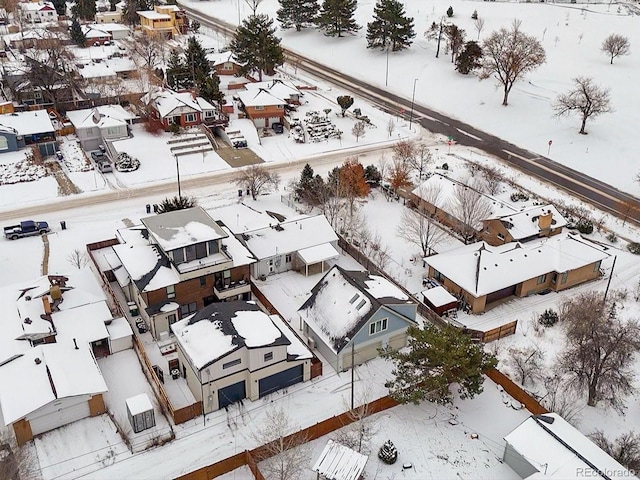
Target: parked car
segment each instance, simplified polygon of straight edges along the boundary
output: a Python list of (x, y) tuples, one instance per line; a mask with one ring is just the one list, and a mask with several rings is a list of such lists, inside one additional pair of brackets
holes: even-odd
[(272, 128), (276, 134), (282, 134), (284, 131), (284, 125), (281, 123), (277, 122), (272, 124)]
[(56, 151), (56, 156), (58, 160), (63, 160), (64, 158), (64, 156), (62, 152), (60, 151)]
[(95, 151), (91, 152), (91, 156), (98, 170), (103, 173), (113, 172), (113, 167), (111, 162), (109, 158), (101, 151)]
[(4, 227), (4, 236), (9, 239), (14, 240), (24, 237), (44, 234), (51, 232), (47, 222), (37, 222), (30, 220), (19, 222), (21, 224)]

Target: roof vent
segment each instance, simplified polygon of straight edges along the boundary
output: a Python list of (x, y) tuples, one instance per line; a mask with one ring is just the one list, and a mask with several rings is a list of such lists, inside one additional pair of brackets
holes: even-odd
[(24, 323), (27, 324), (31, 324), (32, 322), (32, 320), (31, 319), (27, 317), (26, 319), (25, 317)]
[(73, 338), (74, 345), (74, 349), (78, 350), (79, 348), (78, 346), (75, 338)]
[(37, 365), (41, 364), (41, 360), (39, 358), (35, 358), (34, 361), (36, 365)]
[(29, 301), (33, 298), (31, 296), (27, 295), (26, 297), (25, 295), (25, 300), (28, 301)]

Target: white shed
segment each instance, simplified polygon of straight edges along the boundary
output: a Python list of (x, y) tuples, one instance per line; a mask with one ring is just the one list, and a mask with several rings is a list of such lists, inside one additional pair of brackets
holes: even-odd
[(155, 419), (153, 406), (146, 393), (143, 393), (133, 397), (126, 399), (126, 402), (128, 417), (135, 434), (152, 427), (155, 426)]
[(325, 448), (313, 467), (312, 470), (317, 472), (317, 479), (328, 480), (359, 480), (364, 470), (368, 457), (345, 446), (331, 440), (329, 440)]
[(106, 325), (107, 330), (109, 334), (109, 340), (110, 352), (113, 354), (125, 350), (133, 348), (132, 339), (133, 332), (127, 320), (123, 316), (112, 320), (110, 324)]

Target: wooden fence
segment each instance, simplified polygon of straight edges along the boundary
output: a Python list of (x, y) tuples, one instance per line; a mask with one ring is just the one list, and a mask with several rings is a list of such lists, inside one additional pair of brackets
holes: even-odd
[(505, 375), (496, 369), (491, 369), (484, 373), (496, 383), (502, 386), (509, 395), (524, 405), (526, 409), (535, 415), (548, 413), (548, 410), (544, 408), (541, 404)]
[(494, 341), (507, 336), (515, 334), (517, 326), (517, 320), (513, 321), (505, 324), (490, 330), (483, 332), (478, 332), (482, 334), (481, 335), (480, 341), (487, 343), (488, 342)]

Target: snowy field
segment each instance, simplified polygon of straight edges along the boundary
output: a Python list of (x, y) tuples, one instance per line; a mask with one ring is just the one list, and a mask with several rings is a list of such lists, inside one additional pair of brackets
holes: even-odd
[[(636, 79), (640, 71), (640, 17), (628, 13), (639, 8), (634, 4), (573, 4), (502, 2), (483, 2), (464, 0), (436, 0), (427, 4), (421, 0), (405, 0), (407, 14), (414, 17), (416, 37), (411, 49), (389, 55), (388, 90), (410, 100), (416, 78), (415, 102), (431, 107), (505, 139), (632, 193), (637, 194), (639, 189), (632, 179), (639, 169), (636, 154), (640, 148), (640, 138), (636, 133), (640, 98), (636, 93)], [(538, 38), (546, 50), (547, 62), (513, 87), (508, 107), (501, 107), (502, 91), (494, 80), (479, 81), (475, 75), (465, 76), (455, 72), (449, 55), (443, 53), (435, 59), (436, 44), (423, 38), (424, 32), (432, 22), (439, 22), (449, 5), (455, 10), (452, 22), (466, 31), (468, 40), (485, 39), (495, 30), (509, 26), (514, 19), (522, 20), (522, 30)], [(314, 29), (278, 31), (284, 46), (354, 76), (366, 76), (367, 81), (381, 87), (385, 86), (386, 52), (366, 49), (366, 23), (372, 20), (374, 0), (359, 1), (355, 17), (362, 29), (356, 34), (333, 39)], [(558, 94), (568, 91), (573, 85), (572, 79), (580, 75), (593, 77), (596, 83), (611, 89), (611, 102), (615, 111), (587, 123), (588, 136), (578, 135), (579, 121), (576, 117), (555, 119), (551, 106)], [(249, 6), (239, 0), (220, 0), (215, 2), (180, 1), (186, 5), (234, 24), (250, 14)], [(602, 41), (613, 32), (630, 37), (631, 55), (617, 58), (612, 66), (600, 49)], [(257, 11), (274, 17), (278, 6), (277, 0), (263, 0)], [(475, 9), (485, 22), (484, 28), (478, 36), (471, 17)], [(230, 39), (213, 34), (219, 45), (224, 46)], [(554, 142), (549, 153), (548, 140)], [(343, 93), (334, 91), (331, 98)]]

